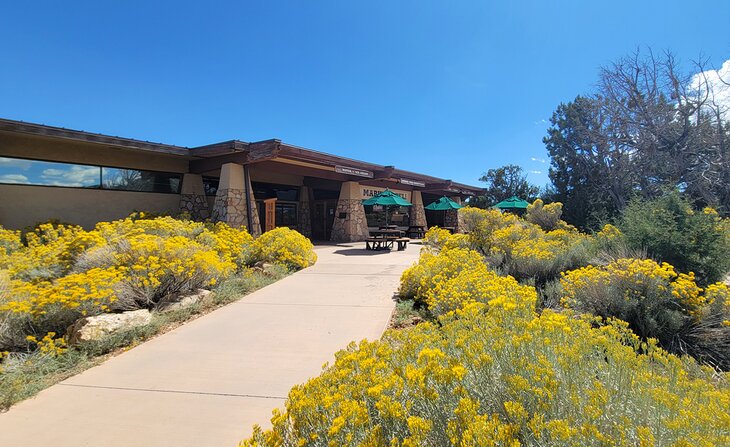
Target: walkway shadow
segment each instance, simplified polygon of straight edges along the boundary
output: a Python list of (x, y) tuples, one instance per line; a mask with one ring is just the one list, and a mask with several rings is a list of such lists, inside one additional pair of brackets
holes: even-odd
[(347, 256), (370, 256), (381, 255), (390, 253), (390, 250), (376, 250), (378, 251), (355, 248), (351, 248), (347, 249), (337, 250), (332, 253)]

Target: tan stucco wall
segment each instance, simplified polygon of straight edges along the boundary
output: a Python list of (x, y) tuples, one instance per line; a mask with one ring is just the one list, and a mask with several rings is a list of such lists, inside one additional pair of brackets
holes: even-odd
[(125, 149), (95, 144), (58, 139), (0, 132), (0, 156), (16, 157), (73, 163), (97, 165), (135, 169), (184, 173), (188, 171), (188, 160), (181, 157), (168, 156), (149, 152), (137, 152)]
[(6, 228), (19, 229), (52, 219), (57, 219), (63, 222), (77, 224), (87, 228), (92, 228), (96, 222), (123, 218), (135, 211), (174, 213), (179, 212), (180, 195), (156, 193), (100, 190), (20, 185), (0, 185), (0, 225)]

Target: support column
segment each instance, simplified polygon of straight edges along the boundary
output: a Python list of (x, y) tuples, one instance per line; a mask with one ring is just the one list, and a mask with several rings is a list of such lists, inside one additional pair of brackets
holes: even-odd
[(181, 190), (180, 211), (189, 215), (192, 220), (200, 221), (210, 218), (210, 213), (201, 175), (186, 173), (183, 177)]
[(299, 196), (298, 223), (298, 229), (301, 234), (311, 239), (312, 235), (311, 210), (309, 194), (311, 193), (307, 186), (302, 186), (299, 192)]
[(410, 209), (409, 224), (413, 226), (422, 226), (426, 229), (427, 224), (424, 206), (421, 191), (414, 190), (412, 193), (411, 201), (413, 205)]
[(364, 207), (362, 201), (359, 182), (345, 182), (342, 185), (335, 213), (332, 229), (331, 240), (338, 242), (347, 242), (362, 241), (366, 239), (369, 235)]
[(219, 185), (212, 214), (212, 220), (215, 222), (222, 221), (233, 227), (248, 227), (247, 208), (247, 202), (245, 199), (245, 193), (247, 189), (249, 193), (249, 202), (251, 205), (252, 228), (246, 228), (252, 235), (257, 236), (261, 234), (261, 231), (258, 214), (250, 183), (245, 185), (243, 166), (235, 163), (227, 163), (222, 165)]
[[(444, 220), (444, 226), (454, 228), (454, 233), (460, 232), (463, 227), (460, 216), (458, 210), (454, 209), (450, 209), (445, 211)], [(461, 205), (462, 201), (460, 196), (455, 196), (450, 199)]]

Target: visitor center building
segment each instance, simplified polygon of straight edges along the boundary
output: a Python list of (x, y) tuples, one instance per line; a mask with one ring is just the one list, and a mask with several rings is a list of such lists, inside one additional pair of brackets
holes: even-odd
[(233, 140), (197, 147), (183, 147), (4, 119), (0, 119), (0, 225), (12, 229), (21, 229), (52, 220), (91, 228), (97, 222), (122, 218), (135, 211), (170, 214), (185, 213), (197, 220), (223, 221), (233, 226), (245, 226), (254, 236), (278, 226), (293, 228), (314, 240), (359, 241), (368, 237), (368, 229), (383, 224), (384, 214), (380, 208), (363, 206), (362, 201), (388, 188), (411, 202), (413, 206), (391, 210), (389, 220), (394, 224), (404, 226), (457, 226), (456, 213), (426, 211), (423, 206), (445, 195), (460, 203), (481, 192), (480, 188), (386, 166), (351, 159), (291, 145), (275, 139), (256, 142)]

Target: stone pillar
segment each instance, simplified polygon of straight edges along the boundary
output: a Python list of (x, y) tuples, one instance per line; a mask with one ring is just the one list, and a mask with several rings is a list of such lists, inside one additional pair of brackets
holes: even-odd
[(309, 195), (310, 191), (308, 187), (302, 186), (299, 192), (298, 226), (299, 232), (308, 238), (312, 238), (311, 211), (310, 200)]
[(181, 190), (180, 211), (188, 214), (192, 220), (200, 221), (210, 218), (210, 213), (208, 207), (208, 202), (205, 193), (201, 175), (186, 173), (183, 178)]
[(362, 201), (359, 182), (343, 182), (335, 213), (332, 229), (331, 240), (338, 242), (347, 242), (362, 241), (366, 239), (369, 235), (364, 207)]
[[(454, 227), (454, 233), (460, 232), (463, 227), (463, 223), (462, 225), (460, 215), (456, 209), (450, 209), (445, 211), (444, 220), (444, 227)], [(463, 204), (460, 196), (455, 196), (450, 199), (459, 204)]]
[(424, 206), (421, 191), (414, 190), (412, 193), (411, 201), (413, 205), (410, 209), (409, 224), (413, 226), (422, 226), (426, 229), (427, 224)]
[[(211, 219), (215, 222), (222, 221), (233, 227), (248, 227), (247, 206), (245, 198), (245, 183), (243, 166), (235, 163), (227, 163), (222, 165), (220, 179)], [(261, 233), (261, 228), (252, 189), (249, 180), (248, 189), (250, 202), (252, 206), (251, 212), (252, 228), (246, 228), (253, 235), (258, 237)]]

